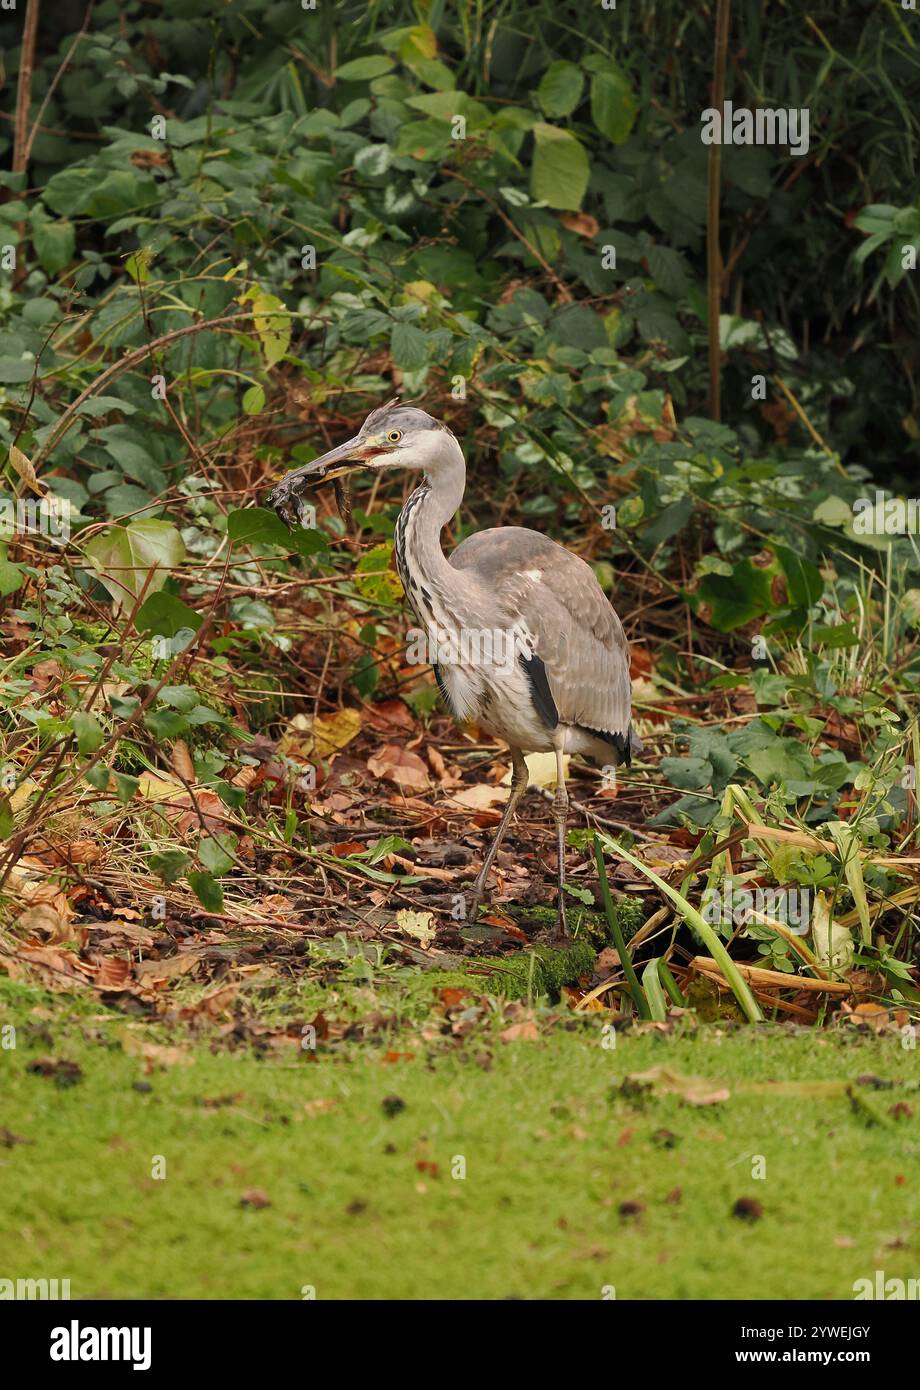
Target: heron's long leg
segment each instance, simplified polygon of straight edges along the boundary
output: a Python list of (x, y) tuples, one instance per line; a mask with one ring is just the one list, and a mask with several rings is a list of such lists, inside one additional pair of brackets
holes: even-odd
[(522, 752), (517, 749), (511, 749), (513, 771), (511, 789), (494, 839), (487, 853), (479, 874), (476, 879), (472, 893), (471, 911), (468, 915), (469, 920), (475, 922), (489, 873), (518, 801), (527, 787), (529, 774)]
[(553, 802), (553, 810), (557, 828), (558, 880), (558, 910), (556, 936), (561, 939), (567, 937), (567, 927), (565, 905), (565, 839), (568, 804), (568, 796), (565, 784), (565, 775), (562, 748), (556, 748), (557, 780), (556, 790)]

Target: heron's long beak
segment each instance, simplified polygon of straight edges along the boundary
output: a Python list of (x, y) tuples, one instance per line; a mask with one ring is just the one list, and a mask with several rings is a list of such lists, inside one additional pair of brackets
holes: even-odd
[(376, 457), (390, 451), (374, 438), (358, 435), (324, 454), (306, 465), (288, 473), (269, 494), (267, 502), (289, 527), (300, 520), (300, 493), (303, 488), (340, 477), (367, 464)]

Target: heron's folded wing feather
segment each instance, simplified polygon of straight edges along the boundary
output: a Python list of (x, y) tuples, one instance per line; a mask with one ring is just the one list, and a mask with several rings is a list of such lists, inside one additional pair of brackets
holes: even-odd
[(625, 736), (630, 726), (631, 695), (628, 647), (619, 619), (588, 564), (538, 532), (510, 527), (476, 533), (461, 545), (450, 558), (457, 568), (473, 570), (487, 582), (508, 616), (525, 624), (534, 638), (534, 650), (544, 664), (549, 685), (561, 720), (606, 734)]

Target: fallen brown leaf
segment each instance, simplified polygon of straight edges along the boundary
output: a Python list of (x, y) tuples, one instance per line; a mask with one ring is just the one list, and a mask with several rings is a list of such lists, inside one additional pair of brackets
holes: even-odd
[(540, 1035), (536, 1023), (531, 1019), (526, 1019), (522, 1021), (512, 1024), (501, 1032), (500, 1036), (503, 1042), (522, 1041), (538, 1041)]
[(173, 1045), (163, 1045), (148, 1041), (137, 1029), (145, 1025), (127, 1023), (118, 1030), (118, 1040), (124, 1054), (143, 1060), (145, 1072), (149, 1074), (158, 1069), (163, 1070), (172, 1065), (191, 1065), (193, 1061), (191, 1053)]
[(239, 993), (240, 985), (233, 983), (221, 987), (204, 996), (195, 1003), (179, 1010), (179, 1018), (188, 1019), (204, 1014), (215, 1019), (228, 1011), (230, 1005)]
[(327, 1097), (323, 1097), (304, 1102), (303, 1108), (306, 1114), (311, 1117), (327, 1113), (334, 1109), (339, 1103), (336, 1098)]
[(69, 919), (72, 914), (65, 915), (49, 903), (39, 902), (25, 910), (18, 918), (16, 925), (25, 931), (46, 935), (51, 943), (59, 943), (79, 940), (82, 935), (82, 931), (73, 927)]
[(139, 962), (134, 967), (134, 974), (138, 980), (148, 984), (173, 978), (179, 975), (191, 972), (199, 964), (201, 957), (197, 952), (191, 951), (161, 960), (152, 960)]
[(194, 765), (190, 752), (185, 742), (177, 738), (173, 745), (170, 757), (170, 765), (181, 780), (190, 784), (194, 784), (196, 777)]
[(493, 786), (482, 783), (455, 793), (448, 798), (445, 804), (452, 807), (456, 806), (465, 810), (484, 811), (491, 811), (493, 806), (497, 803), (502, 803), (508, 799), (509, 789), (501, 786)]
[(560, 219), (563, 225), (569, 230), (582, 237), (591, 238), (597, 235), (600, 225), (596, 218), (587, 213), (579, 212), (567, 212), (562, 215)]
[(676, 1095), (686, 1103), (696, 1106), (716, 1104), (729, 1100), (731, 1094), (728, 1088), (705, 1078), (682, 1074), (662, 1066), (656, 1066), (644, 1072), (631, 1074), (624, 1080), (623, 1087), (626, 1092), (649, 1090), (658, 1095)]
[(429, 778), (425, 764), (418, 755), (396, 744), (387, 744), (369, 759), (367, 765), (370, 772), (376, 777), (391, 781), (404, 790), (423, 790), (429, 787)]
[(402, 700), (392, 699), (369, 706), (366, 712), (367, 722), (373, 727), (390, 732), (400, 731), (413, 734), (417, 729), (417, 721), (407, 705)]
[(95, 973), (95, 967), (85, 964), (73, 953), (50, 946), (46, 947), (22, 946), (16, 954), (17, 959), (35, 969), (49, 988), (54, 991), (67, 991), (79, 986), (87, 985), (91, 976)]
[(255, 1209), (262, 1209), (272, 1206), (271, 1200), (263, 1190), (258, 1188), (250, 1188), (243, 1193), (240, 1199), (240, 1205), (244, 1207)]
[(118, 957), (107, 957), (99, 963), (95, 982), (99, 988), (109, 991), (118, 991), (129, 988), (129, 983), (132, 972), (132, 961)]
[(53, 657), (34, 664), (30, 673), (32, 684), (40, 693), (44, 693), (50, 685), (61, 677), (62, 672), (59, 664)]

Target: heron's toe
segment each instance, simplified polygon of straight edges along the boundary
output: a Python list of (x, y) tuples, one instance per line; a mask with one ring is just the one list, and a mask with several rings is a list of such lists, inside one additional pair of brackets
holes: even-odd
[(482, 902), (482, 895), (474, 893), (467, 898), (465, 917), (467, 922), (476, 922)]

